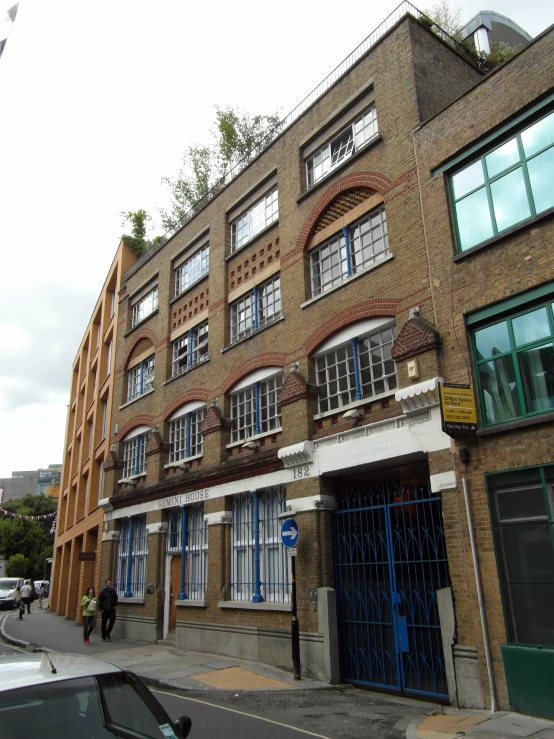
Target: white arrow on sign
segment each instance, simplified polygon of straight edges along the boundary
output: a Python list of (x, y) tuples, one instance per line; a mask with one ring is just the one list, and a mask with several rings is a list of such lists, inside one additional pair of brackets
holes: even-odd
[(282, 535), (287, 537), (296, 538), (298, 535), (298, 529), (293, 525), (295, 524), (291, 524), (290, 529), (286, 531), (284, 531)]

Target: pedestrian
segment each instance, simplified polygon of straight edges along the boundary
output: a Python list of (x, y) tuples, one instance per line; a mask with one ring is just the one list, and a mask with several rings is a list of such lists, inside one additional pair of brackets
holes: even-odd
[(83, 633), (84, 637), (84, 643), (88, 646), (90, 634), (93, 630), (95, 625), (97, 602), (94, 586), (90, 586), (83, 597), (80, 605), (83, 607), (83, 619), (84, 629)]
[(46, 596), (46, 587), (45, 583), (41, 583), (39, 590), (39, 608), (43, 610), (43, 600)]
[(23, 604), (27, 606), (27, 613), (30, 614), (30, 607), (32, 596), (32, 588), (30, 583), (26, 582), (21, 588), (20, 593)]
[(112, 585), (112, 580), (108, 578), (105, 582), (105, 586), (100, 593), (98, 599), (98, 603), (101, 613), (101, 622), (102, 638), (103, 642), (111, 640), (111, 632), (116, 619), (116, 607), (118, 600), (118, 596), (116, 591)]

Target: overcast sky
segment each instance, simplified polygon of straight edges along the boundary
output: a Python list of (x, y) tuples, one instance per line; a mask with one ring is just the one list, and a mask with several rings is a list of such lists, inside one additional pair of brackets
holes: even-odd
[[(163, 176), (174, 177), (189, 143), (209, 143), (215, 106), (233, 105), (254, 113), (289, 112), (398, 5), (397, 0), (351, 0), (345, 7), (326, 0), (281, 0), (277, 4), (248, 1), (191, 3), (175, 0), (113, 0), (109, 2), (22, 0), (0, 63), (0, 275), (0, 477), (10, 477), (12, 470), (32, 470), (62, 461), (71, 366), (122, 233), (120, 211), (144, 208), (154, 217), (154, 233), (160, 233), (158, 207), (168, 207), (168, 194), (160, 182)], [(535, 36), (554, 22), (553, 0), (498, 0), (491, 5)], [(461, 0), (462, 19), (466, 21), (490, 2)], [(0, 29), (5, 12), (15, 1), (0, 0)]]

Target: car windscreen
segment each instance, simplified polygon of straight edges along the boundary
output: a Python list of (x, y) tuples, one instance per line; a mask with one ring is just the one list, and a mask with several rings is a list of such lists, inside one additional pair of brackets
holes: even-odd
[(111, 739), (115, 736), (127, 739), (177, 739), (173, 725), (164, 710), (140, 681), (131, 675), (124, 672), (90, 677), (77, 678), (0, 692), (0, 735), (16, 739), (26, 739), (37, 736), (41, 739), (59, 739), (64, 736), (81, 739)]
[(0, 590), (12, 590), (16, 588), (18, 583), (18, 579), (0, 579)]

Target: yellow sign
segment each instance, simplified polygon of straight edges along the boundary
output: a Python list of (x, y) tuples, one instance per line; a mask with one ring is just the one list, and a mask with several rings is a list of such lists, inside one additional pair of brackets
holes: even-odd
[(475, 431), (477, 422), (476, 409), (474, 395), (472, 387), (468, 385), (462, 385), (448, 384), (440, 383), (440, 401), (443, 430), (450, 435), (468, 432)]

